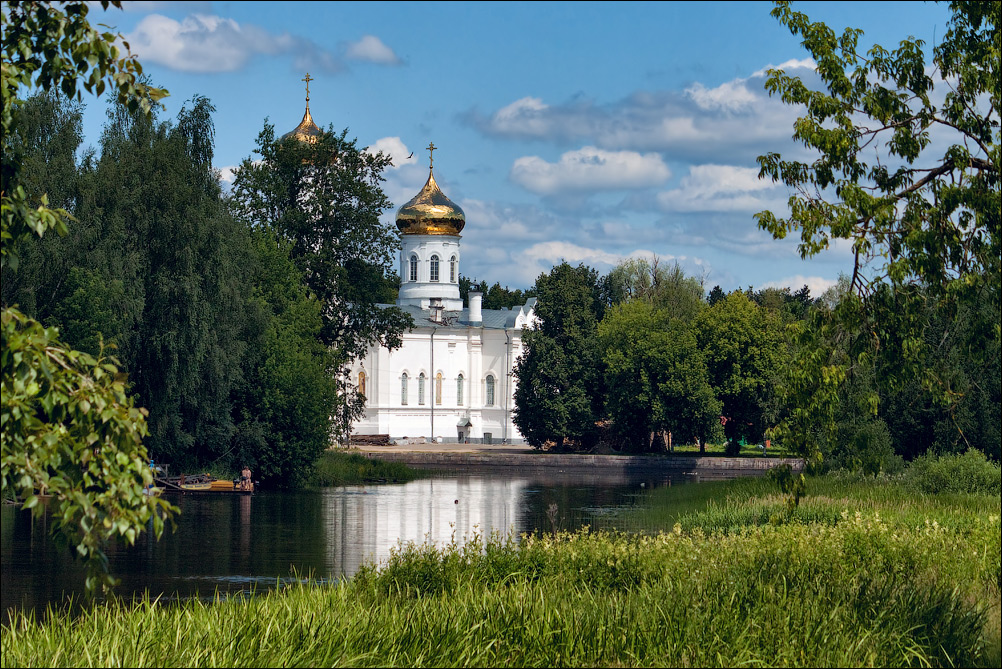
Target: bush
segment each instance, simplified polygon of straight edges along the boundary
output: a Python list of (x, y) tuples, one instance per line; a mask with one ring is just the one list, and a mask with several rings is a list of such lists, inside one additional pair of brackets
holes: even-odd
[(965, 493), (999, 495), (1002, 490), (1002, 470), (998, 464), (990, 462), (981, 451), (972, 449), (961, 455), (944, 455), (938, 457), (930, 453), (915, 459), (907, 469), (903, 478), (905, 485), (918, 492), (930, 494), (945, 493)]

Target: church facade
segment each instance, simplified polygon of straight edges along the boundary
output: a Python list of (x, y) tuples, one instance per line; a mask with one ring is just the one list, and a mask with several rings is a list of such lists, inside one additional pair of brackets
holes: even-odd
[(388, 435), (391, 440), (407, 439), (448, 442), (493, 443), (520, 443), (524, 440), (511, 420), (515, 382), (512, 370), (522, 351), (521, 328), (533, 325), (535, 297), (512, 309), (484, 310), (481, 293), (471, 292), (465, 306), (459, 296), (459, 270), (461, 255), (460, 234), (465, 225), (465, 212), (442, 193), (433, 176), (433, 143), (428, 180), (420, 192), (397, 212), (396, 221), (402, 244), (399, 266), (401, 285), (396, 306), (412, 316), (415, 326), (403, 335), (401, 347), (391, 351), (381, 346), (372, 349), (352, 366), (352, 378), (365, 398), (365, 416), (353, 426), (353, 435)]

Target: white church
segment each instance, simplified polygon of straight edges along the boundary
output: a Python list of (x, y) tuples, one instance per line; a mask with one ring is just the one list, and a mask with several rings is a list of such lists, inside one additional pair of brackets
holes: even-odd
[[(388, 435), (391, 441), (405, 440), (482, 443), (524, 443), (522, 436), (512, 422), (514, 386), (513, 366), (521, 353), (521, 329), (533, 326), (535, 298), (530, 298), (523, 307), (497, 310), (482, 310), (482, 293), (470, 292), (468, 306), (461, 303), (459, 287), (460, 241), (465, 222), (464, 211), (444, 195), (433, 177), (433, 143), (430, 147), (429, 179), (419, 193), (396, 212), (396, 223), (402, 242), (399, 271), (401, 283), (396, 306), (412, 316), (415, 326), (402, 336), (402, 346), (394, 350), (376, 346), (352, 364), (352, 379), (366, 399), (364, 417), (352, 426), (352, 435)], [(307, 91), (307, 109), (301, 124), (287, 135), (313, 142), (320, 131), (310, 116)]]

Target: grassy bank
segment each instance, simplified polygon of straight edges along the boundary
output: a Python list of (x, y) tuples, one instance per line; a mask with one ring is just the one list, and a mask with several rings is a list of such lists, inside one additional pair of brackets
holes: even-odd
[(368, 458), (358, 453), (326, 451), (317, 462), (313, 471), (307, 481), (308, 485), (317, 487), (351, 485), (380, 482), (390, 482), (399, 483), (414, 480), (421, 477), (424, 473), (402, 463), (382, 461)]
[[(669, 531), (653, 535), (594, 533), (476, 541), (443, 549), (415, 546), (400, 549), (382, 569), (366, 568), (347, 583), (321, 586), (298, 585), (267, 596), (208, 604), (196, 601), (179, 605), (101, 606), (76, 619), (57, 615), (42, 625), (18, 616), (2, 632), (2, 666), (236, 666), (240, 665), (473, 666), (687, 666), (792, 665), (884, 666), (999, 665), (1000, 498), (991, 494), (917, 492), (902, 480), (869, 480), (851, 476), (813, 478), (799, 508), (790, 515), (769, 480), (747, 480), (653, 491), (644, 525), (657, 513)], [(622, 517), (623, 522), (641, 523), (640, 516)]]

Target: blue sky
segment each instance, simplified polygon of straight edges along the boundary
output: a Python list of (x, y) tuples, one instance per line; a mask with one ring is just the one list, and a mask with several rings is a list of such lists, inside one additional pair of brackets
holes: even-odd
[[(604, 272), (626, 257), (654, 254), (729, 290), (747, 286), (810, 286), (815, 296), (852, 266), (847, 246), (838, 246), (808, 261), (800, 261), (794, 240), (775, 241), (757, 229), (752, 214), (764, 209), (785, 212), (788, 191), (757, 179), (756, 157), (769, 151), (804, 155), (790, 138), (797, 111), (764, 94), (765, 68), (779, 65), (810, 80), (812, 65), (797, 39), (769, 15), (771, 3), (518, 3), (126, 2), (125, 11), (93, 9), (91, 20), (111, 25), (126, 38), (156, 85), (170, 89), (164, 117), (172, 116), (195, 94), (205, 95), (216, 105), (216, 165), (223, 175), (253, 153), (255, 139), (267, 117), (281, 134), (295, 127), (304, 112), (304, 73), (311, 73), (311, 109), (317, 124), (348, 130), (360, 145), (387, 150), (396, 160), (384, 186), (396, 209), (421, 189), (427, 174), (427, 144), (436, 143), (435, 174), (441, 187), (467, 214), (461, 271), (465, 275), (516, 288), (529, 287), (539, 274), (562, 260), (587, 263)], [(931, 3), (795, 3), (795, 8), (839, 31), (848, 26), (864, 29), (863, 43), (892, 47), (909, 34), (932, 44), (947, 31), (948, 8)], [(96, 145), (104, 119), (104, 101), (90, 101), (85, 120), (85, 142)]]

